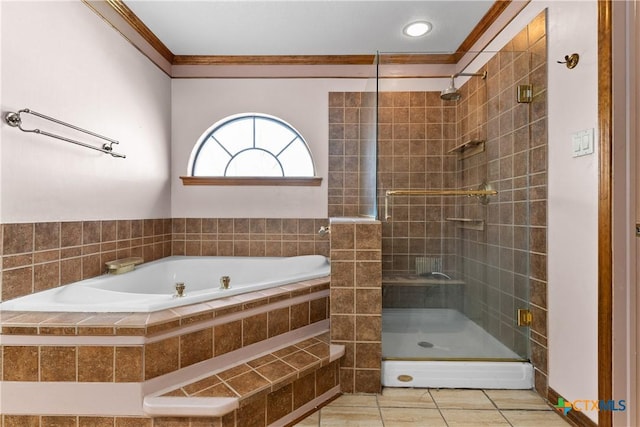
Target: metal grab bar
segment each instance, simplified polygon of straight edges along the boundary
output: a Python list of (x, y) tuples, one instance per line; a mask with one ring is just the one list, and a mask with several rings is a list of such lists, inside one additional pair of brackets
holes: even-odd
[[(81, 128), (42, 114), (29, 109), (22, 109), (17, 112), (8, 112), (5, 116), (5, 120), (8, 125), (12, 127), (16, 127), (24, 132), (40, 134), (78, 145), (120, 158), (126, 158), (125, 155), (113, 151), (112, 144), (119, 144), (118, 141)], [(22, 127), (22, 119), (19, 114), (23, 113), (30, 114), (70, 128), (110, 142), (104, 143), (101, 148), (82, 142), (37, 129), (26, 129)]]
[(389, 196), (395, 196), (406, 195), (410, 196), (414, 195), (437, 196), (465, 196), (472, 197), (470, 196), (478, 197), (483, 205), (489, 202), (488, 196), (497, 195), (498, 193), (496, 190), (492, 189), (490, 185), (482, 183), (477, 190), (448, 190), (444, 189), (426, 190), (387, 190), (385, 193), (385, 222), (392, 218), (389, 214)]

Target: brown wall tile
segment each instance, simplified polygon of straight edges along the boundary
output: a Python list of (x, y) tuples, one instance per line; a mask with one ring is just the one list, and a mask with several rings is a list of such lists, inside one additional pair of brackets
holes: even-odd
[(331, 314), (353, 314), (355, 311), (355, 290), (352, 288), (332, 288), (330, 291), (330, 297), (332, 302), (331, 306)]
[(293, 407), (295, 411), (297, 409), (306, 403), (314, 399), (316, 396), (315, 372), (314, 372), (294, 381), (293, 384)]
[(63, 222), (60, 224), (61, 230), (61, 247), (78, 246), (82, 244), (82, 222)]
[(373, 341), (378, 343), (382, 341), (382, 318), (380, 314), (372, 316), (357, 315), (355, 319), (355, 337), (356, 341)]
[(114, 378), (114, 348), (106, 346), (80, 346), (78, 349), (78, 382), (112, 382)]
[(3, 427), (40, 427), (40, 421), (39, 416), (23, 415), (3, 415)]
[(114, 417), (101, 417), (79, 416), (78, 421), (77, 427), (114, 427)]
[(231, 322), (214, 327), (214, 356), (218, 356), (238, 349), (242, 346), (242, 320)]
[(339, 341), (353, 341), (355, 338), (355, 317), (350, 315), (331, 315), (331, 338), (332, 342)]
[(34, 283), (33, 288), (35, 292), (56, 287), (60, 285), (60, 273), (59, 269), (60, 265), (59, 262), (52, 262), (50, 263), (34, 265)]
[(381, 389), (381, 374), (380, 370), (371, 369), (373, 370), (355, 369), (355, 386), (354, 393), (380, 393)]
[(356, 268), (355, 274), (355, 278), (356, 282), (355, 286), (360, 287), (381, 287), (382, 269), (382, 264), (378, 262), (356, 262), (355, 268)]
[(55, 346), (40, 346), (40, 381), (76, 381), (77, 377), (77, 351), (76, 347)]
[(33, 267), (25, 267), (13, 270), (4, 270), (2, 277), (2, 299), (3, 301), (32, 293), (33, 287)]
[(314, 323), (328, 318), (329, 304), (329, 298), (321, 298), (319, 299), (315, 299), (310, 302), (310, 312), (309, 316), (310, 320), (310, 323)]
[(260, 395), (260, 398), (255, 399), (249, 403), (237, 410), (237, 426), (256, 427), (264, 427), (266, 424), (266, 397)]
[(302, 303), (291, 306), (290, 310), (291, 324), (291, 328), (292, 330), (300, 328), (309, 325), (309, 302)]
[(245, 346), (264, 340), (268, 338), (268, 313), (263, 313), (243, 319), (242, 340), (242, 345)]
[(139, 382), (143, 380), (143, 347), (115, 347), (115, 382)]
[(381, 369), (381, 364), (382, 356), (380, 343), (356, 343), (356, 352), (355, 356), (356, 360), (356, 366), (360, 368)]
[(282, 309), (273, 310), (268, 313), (268, 334), (269, 338), (290, 331), (290, 323), (289, 308), (280, 308)]
[(39, 369), (39, 349), (35, 346), (4, 346), (2, 361), (3, 365), (2, 370), (4, 381), (38, 381)]
[(27, 223), (22, 224), (3, 224), (3, 254), (8, 255), (28, 252), (32, 252), (34, 247), (34, 228), (33, 224)]
[(201, 361), (203, 361), (213, 357), (213, 332), (211, 328), (205, 329), (180, 336), (180, 367), (185, 367)]
[(177, 370), (179, 367), (179, 337), (173, 337), (146, 345), (144, 353), (144, 363), (145, 381), (167, 373)]
[(42, 416), (40, 427), (76, 427), (76, 416)]
[(292, 384), (289, 384), (271, 393), (267, 397), (267, 425), (271, 424), (290, 413), (293, 411), (293, 388)]
[(48, 223), (36, 223), (34, 228), (35, 234), (35, 251), (59, 248), (60, 246), (60, 223), (56, 222), (50, 222)]
[(339, 262), (341, 261), (333, 262), (335, 252), (332, 250), (331, 280), (331, 287), (351, 287), (355, 286), (355, 266), (353, 262)]

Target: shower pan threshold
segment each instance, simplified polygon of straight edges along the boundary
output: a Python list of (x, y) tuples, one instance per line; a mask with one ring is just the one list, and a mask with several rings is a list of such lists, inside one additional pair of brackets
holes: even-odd
[(467, 388), (498, 389), (532, 389), (534, 380), (532, 365), (498, 341), (477, 324), (455, 309), (418, 309), (414, 308), (400, 309), (383, 309), (383, 338), (382, 385), (392, 387)]

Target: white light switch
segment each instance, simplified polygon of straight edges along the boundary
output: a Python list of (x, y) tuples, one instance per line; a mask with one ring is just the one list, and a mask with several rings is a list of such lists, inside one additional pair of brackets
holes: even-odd
[(583, 130), (572, 134), (572, 157), (578, 157), (588, 155), (594, 153), (594, 130), (592, 127), (591, 129)]

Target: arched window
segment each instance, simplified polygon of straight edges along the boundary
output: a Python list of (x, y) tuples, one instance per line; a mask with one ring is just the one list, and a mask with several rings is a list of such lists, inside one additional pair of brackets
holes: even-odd
[[(245, 113), (227, 117), (216, 123), (201, 136), (193, 149), (189, 162), (188, 173), (191, 177), (262, 178), (299, 178), (304, 177), (315, 178), (315, 168), (312, 156), (305, 140), (295, 128), (286, 122), (276, 117), (264, 114), (252, 113)], [(302, 185), (317, 185), (315, 184), (298, 184)], [(256, 179), (250, 181), (255, 184)]]

